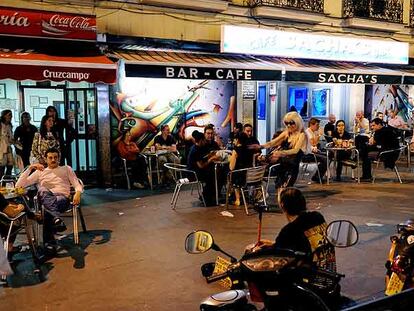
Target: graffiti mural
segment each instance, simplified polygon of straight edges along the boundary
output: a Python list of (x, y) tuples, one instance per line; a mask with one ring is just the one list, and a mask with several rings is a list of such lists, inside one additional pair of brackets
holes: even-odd
[(131, 132), (131, 140), (137, 143), (141, 150), (152, 145), (155, 137), (160, 133), (161, 125), (168, 124), (172, 134), (179, 143), (184, 144), (194, 130), (203, 131), (205, 125), (214, 124), (218, 136), (226, 141), (233, 123), (235, 111), (234, 82), (230, 81), (195, 80), (140, 78), (122, 78), (114, 90), (111, 100), (111, 114), (112, 146), (116, 146), (123, 132), (127, 131)]
[(387, 110), (391, 109), (395, 111), (404, 121), (408, 121), (411, 116), (414, 109), (413, 101), (414, 89), (412, 86), (404, 85), (377, 85), (373, 86), (367, 86), (366, 91), (365, 111), (368, 112), (367, 117), (371, 112), (371, 119), (375, 117), (378, 112), (382, 112), (387, 117)]

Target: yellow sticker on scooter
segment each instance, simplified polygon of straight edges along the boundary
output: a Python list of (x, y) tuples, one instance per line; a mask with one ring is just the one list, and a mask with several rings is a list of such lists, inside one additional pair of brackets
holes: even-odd
[[(215, 267), (213, 273), (213, 275), (219, 274), (223, 273), (227, 271), (227, 267), (232, 263), (230, 261), (222, 257), (218, 256), (217, 257), (215, 263)], [(222, 285), (224, 288), (229, 289), (232, 287), (232, 282), (230, 278), (228, 277), (224, 279), (218, 281), (220, 285)]]
[(402, 291), (404, 283), (404, 279), (402, 279), (403, 277), (399, 278), (401, 277), (396, 273), (393, 272), (387, 286), (385, 293), (385, 295), (390, 296), (398, 293)]

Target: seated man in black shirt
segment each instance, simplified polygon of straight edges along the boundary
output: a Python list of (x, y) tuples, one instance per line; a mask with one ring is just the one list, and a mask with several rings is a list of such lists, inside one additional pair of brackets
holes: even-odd
[[(370, 181), (372, 177), (371, 174), (371, 161), (377, 159), (380, 152), (388, 150), (398, 149), (400, 147), (398, 138), (395, 132), (392, 127), (385, 127), (382, 120), (378, 118), (376, 118), (371, 121), (371, 130), (374, 132), (374, 136), (370, 138), (368, 144), (363, 146), (360, 151), (360, 155), (362, 162), (363, 174), (361, 180)], [(394, 168), (395, 162), (398, 158), (399, 152), (391, 153), (380, 160), (383, 161), (386, 168)]]
[(215, 182), (214, 165), (214, 161), (220, 160), (218, 156), (214, 154), (211, 154), (209, 150), (207, 149), (205, 136), (200, 131), (194, 131), (192, 135), (194, 139), (195, 143), (191, 148), (187, 158), (187, 165), (188, 169), (195, 171), (197, 175), (198, 179), (204, 183), (203, 188), (203, 195), (207, 206), (215, 206)]
[(176, 145), (176, 141), (170, 133), (170, 129), (168, 125), (161, 125), (161, 135), (159, 135), (154, 138), (154, 142), (156, 149), (158, 152), (158, 160), (159, 166), (164, 172), (164, 183), (172, 180), (172, 176), (170, 172), (164, 167), (164, 163), (180, 163), (180, 160), (176, 154), (177, 150)]
[(218, 143), (216, 142), (215, 137), (214, 126), (210, 124), (204, 127), (204, 134), (206, 142), (205, 145), (208, 150), (209, 151), (220, 150), (220, 147)]

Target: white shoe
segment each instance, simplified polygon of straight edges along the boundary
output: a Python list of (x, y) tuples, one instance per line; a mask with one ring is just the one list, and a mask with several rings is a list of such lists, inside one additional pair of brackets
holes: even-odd
[(134, 182), (133, 185), (134, 187), (139, 189), (143, 189), (146, 187), (144, 185), (138, 182)]

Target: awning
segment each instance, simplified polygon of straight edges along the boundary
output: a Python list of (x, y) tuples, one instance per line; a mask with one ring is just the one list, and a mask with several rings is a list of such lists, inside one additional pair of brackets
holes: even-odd
[(92, 83), (101, 82), (111, 84), (116, 82), (117, 65), (103, 55), (71, 56), (65, 56), (51, 55), (26, 49), (20, 49), (12, 50), (0, 48), (0, 79), (4, 79), (46, 81), (48, 80), (57, 82), (64, 81), (79, 82), (84, 81)]
[(336, 83), (367, 84), (414, 84), (414, 70), (406, 66), (383, 66), (368, 64), (313, 60), (304, 60), (259, 56), (200, 53), (195, 53), (171, 51), (151, 51), (145, 50), (133, 51), (117, 51), (110, 52), (111, 56), (125, 61), (126, 77), (180, 78), (185, 79), (243, 80), (279, 80), (295, 82)]
[(232, 56), (219, 54), (197, 53), (188, 53), (172, 51), (114, 51), (109, 55), (125, 61), (125, 69), (127, 77), (140, 77), (163, 78), (226, 80), (281, 80), (281, 69), (275, 67), (249, 56), (240, 55), (236, 56)]

